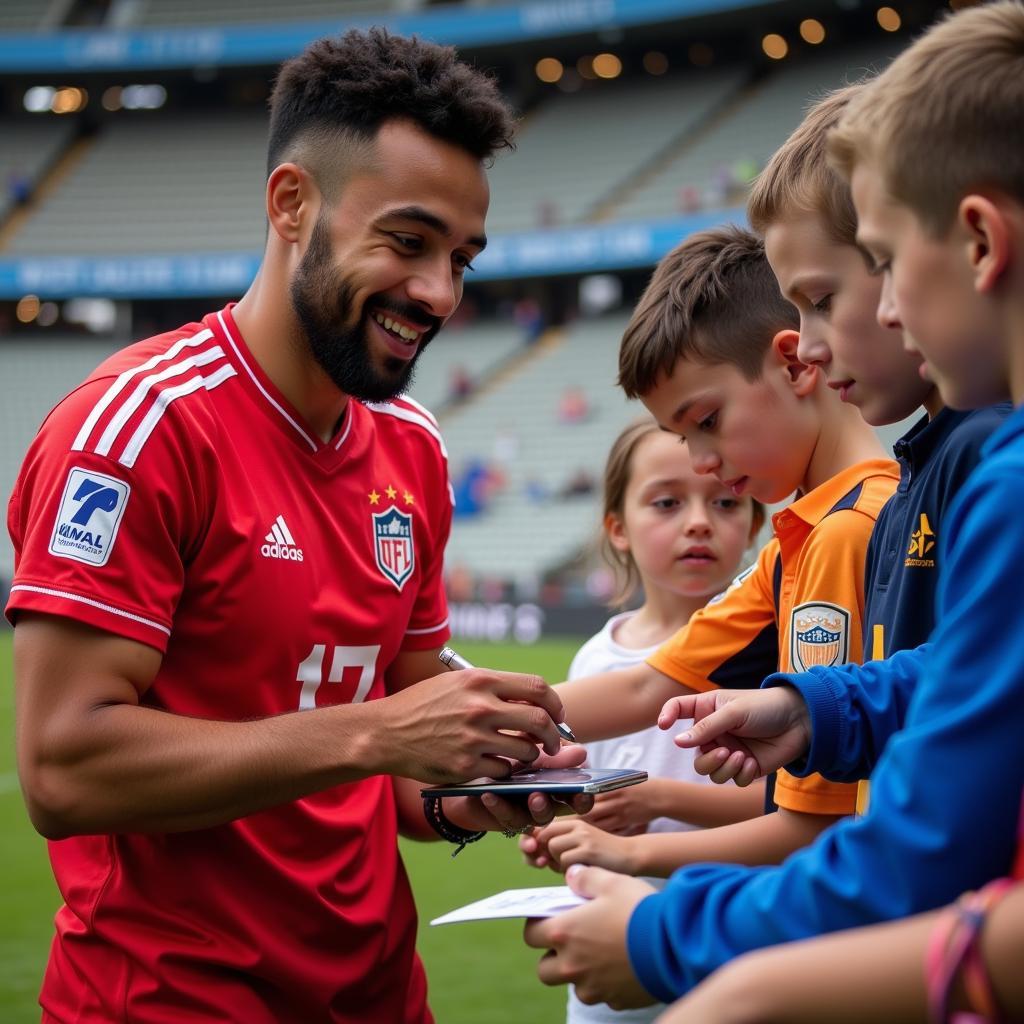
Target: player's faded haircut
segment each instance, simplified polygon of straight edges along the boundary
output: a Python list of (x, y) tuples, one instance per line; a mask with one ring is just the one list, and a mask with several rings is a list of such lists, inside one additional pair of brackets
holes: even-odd
[(1024, 4), (1016, 0), (1003, 1), (958, 11), (928, 31), (854, 98), (828, 140), (828, 156), (848, 179), (856, 163), (869, 163), (879, 170), (887, 193), (914, 212), (924, 227), (936, 236), (944, 235), (954, 220), (960, 198), (974, 188), (995, 188), (1024, 203), (1024, 148), (1021, 144), (1022, 112), (1024, 108)]
[(295, 159), (312, 172), (321, 189), (345, 178), (355, 162), (367, 159), (378, 130), (387, 120), (410, 120), (431, 135), (462, 148), (484, 162), (501, 149), (511, 148), (516, 120), (493, 79), (458, 59), (454, 48), (391, 34), (381, 27), (365, 31), (351, 30), (339, 37), (320, 38), (280, 67), (270, 100), (268, 175), (282, 162)]
[(649, 394), (662, 376), (670, 376), (681, 358), (708, 364), (734, 364), (750, 382), (759, 379), (771, 340), (779, 330), (799, 328), (797, 309), (782, 297), (775, 277), (767, 261), (762, 240), (750, 231), (731, 224), (692, 234), (660, 261), (627, 326), (620, 346), (618, 382), (630, 399)]
[(755, 231), (762, 235), (775, 223), (795, 215), (810, 213), (818, 216), (833, 240), (842, 245), (855, 245), (857, 220), (848, 183), (828, 162), (826, 150), (828, 132), (835, 127), (850, 101), (861, 88), (861, 84), (853, 84), (827, 94), (809, 108), (802, 122), (774, 154), (754, 182), (748, 198), (747, 216)]

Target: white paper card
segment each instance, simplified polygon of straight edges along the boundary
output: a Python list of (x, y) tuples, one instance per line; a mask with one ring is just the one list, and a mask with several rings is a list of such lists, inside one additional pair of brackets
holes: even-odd
[(567, 886), (546, 886), (507, 890), (456, 909), (431, 921), (430, 925), (436, 925), (469, 921), (520, 917), (533, 918), (549, 917), (581, 905), (587, 900), (577, 895)]

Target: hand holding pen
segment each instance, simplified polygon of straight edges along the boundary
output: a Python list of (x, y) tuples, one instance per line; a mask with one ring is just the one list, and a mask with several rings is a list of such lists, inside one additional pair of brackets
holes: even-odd
[[(476, 667), (452, 648), (445, 646), (439, 653), (438, 657), (441, 662), (452, 669), (461, 670), (471, 669)], [(556, 721), (555, 725), (560, 737), (566, 742), (577, 743), (576, 737), (567, 723)]]

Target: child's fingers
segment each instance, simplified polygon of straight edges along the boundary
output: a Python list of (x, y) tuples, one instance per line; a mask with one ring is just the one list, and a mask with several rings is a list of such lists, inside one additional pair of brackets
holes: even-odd
[(731, 752), (727, 747), (714, 747), (694, 757), (694, 768), (699, 774), (709, 776), (715, 771), (719, 769), (728, 758)]
[(721, 766), (715, 771), (710, 774), (711, 780), (719, 785), (736, 779), (744, 767), (747, 758), (743, 751), (736, 750), (732, 752)]
[(689, 719), (693, 718), (696, 695), (687, 695), (689, 696), (671, 698), (662, 707), (657, 720), (659, 728), (666, 729), (681, 719)]
[(695, 748), (725, 737), (740, 725), (745, 720), (745, 715), (736, 702), (729, 702), (699, 721), (695, 721), (689, 729), (675, 737), (676, 745), (685, 748)]

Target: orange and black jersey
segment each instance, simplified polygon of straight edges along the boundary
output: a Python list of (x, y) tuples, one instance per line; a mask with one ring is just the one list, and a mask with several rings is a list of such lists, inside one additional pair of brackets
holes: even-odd
[[(864, 567), (868, 542), (880, 510), (896, 489), (899, 477), (896, 463), (878, 458), (852, 465), (773, 516), (774, 536), (760, 552), (754, 565), (740, 576), (725, 593), (692, 616), (689, 623), (647, 660), (653, 667), (692, 689), (704, 691), (716, 687), (755, 687), (774, 671), (802, 671), (816, 664), (829, 665), (861, 660), (864, 613)], [(798, 779), (780, 771), (775, 788), (775, 802), (786, 809), (821, 814), (853, 813), (856, 802), (856, 786), (828, 782), (819, 776)]]

